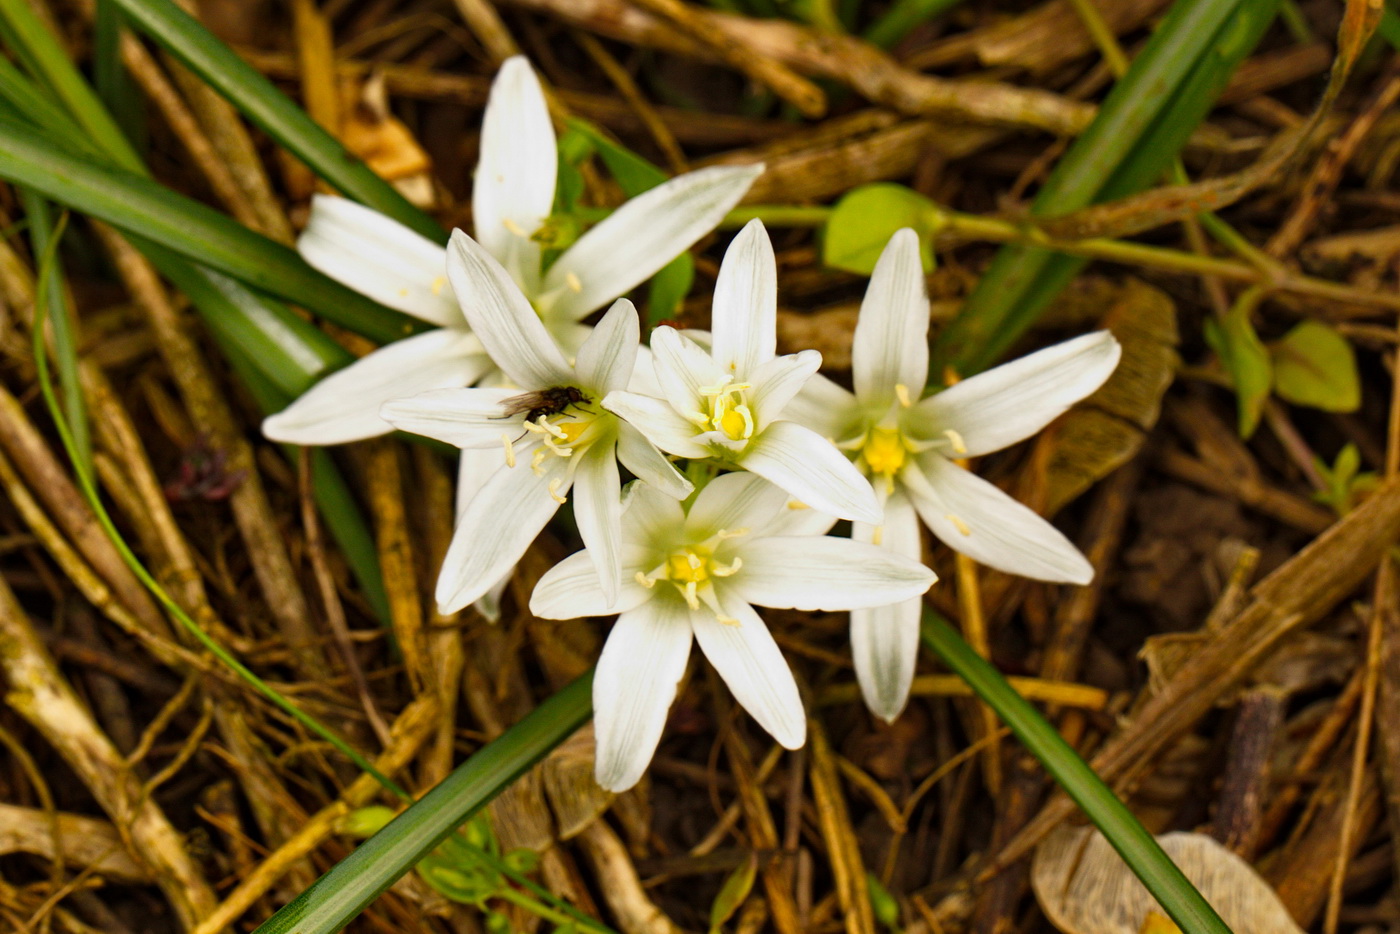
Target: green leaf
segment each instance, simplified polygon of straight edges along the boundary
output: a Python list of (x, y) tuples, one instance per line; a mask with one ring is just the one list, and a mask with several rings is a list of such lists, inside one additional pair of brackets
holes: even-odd
[(249, 230), (218, 211), (176, 193), (143, 176), (78, 156), (38, 129), (10, 119), (0, 118), (0, 178), (31, 187), (53, 200), (149, 240), (278, 297), (303, 306), (332, 321), (384, 344), (423, 330), (423, 323), (384, 307), (312, 269), (294, 250)]
[(1354, 352), (1350, 344), (1331, 327), (1316, 321), (1303, 321), (1270, 347), (1273, 363), (1274, 389), (1279, 397), (1289, 402), (1331, 412), (1353, 412), (1360, 406), (1360, 384)]
[(710, 932), (716, 932), (732, 916), (749, 896), (756, 878), (757, 870), (757, 859), (755, 854), (750, 853), (747, 859), (727, 877), (711, 906), (709, 918)]
[(1206, 319), (1204, 334), (1207, 343), (1217, 354), (1230, 377), (1237, 399), (1238, 429), (1242, 438), (1250, 438), (1257, 426), (1270, 392), (1273, 378), (1272, 365), (1268, 351), (1259, 339), (1250, 319), (1250, 313), (1256, 302), (1248, 299), (1252, 290), (1235, 303), (1223, 319)]
[(925, 273), (933, 270), (933, 260), (929, 236), (938, 226), (939, 209), (931, 200), (904, 186), (891, 183), (875, 183), (854, 188), (839, 200), (827, 218), (822, 243), (824, 265), (863, 275), (869, 275), (889, 240), (900, 229), (910, 226), (920, 234), (920, 247)]
[(1231, 934), (1229, 928), (1128, 809), (1041, 714), (1008, 684), (993, 666), (974, 652), (952, 628), (933, 611), (926, 608), (921, 631), (921, 640), (989, 706), (1061, 787), (1077, 803), (1185, 934)]
[(589, 141), (592, 145), (624, 193), (630, 198), (638, 195), (665, 182), (668, 178), (667, 173), (639, 155), (614, 141), (605, 133), (586, 121), (572, 117), (568, 122), (568, 128)]
[(445, 243), (448, 235), (436, 221), (407, 201), (395, 188), (346, 151), (336, 139), (279, 90), (271, 82), (171, 0), (111, 0), (126, 13), (129, 23), (159, 44), (229, 100), (254, 123), (308, 165), (314, 172), (350, 197), (394, 219), (436, 242)]
[[(1177, 0), (1122, 79), (1116, 83), (1094, 120), (1054, 168), (1032, 205), (1032, 216), (1054, 216), (1139, 190), (1163, 174), (1239, 65), (1271, 23), (1279, 0)], [(938, 336), (931, 359), (931, 374), (937, 381), (949, 365), (962, 376), (974, 375), (1001, 357), (1083, 267), (1084, 261), (1040, 248), (1012, 246), (1001, 249), (957, 316)]]
[(694, 281), (694, 259), (688, 252), (678, 256), (654, 275), (649, 286), (647, 320), (649, 326), (654, 327), (664, 320), (676, 317)]
[(572, 682), (456, 768), (448, 777), (259, 927), (256, 934), (334, 934), (356, 917), (364, 908), (527, 769), (576, 730), (591, 716), (591, 671)]
[(873, 873), (867, 872), (866, 877), (868, 895), (877, 921), (883, 926), (894, 932), (899, 931), (900, 909), (898, 901), (885, 887)]

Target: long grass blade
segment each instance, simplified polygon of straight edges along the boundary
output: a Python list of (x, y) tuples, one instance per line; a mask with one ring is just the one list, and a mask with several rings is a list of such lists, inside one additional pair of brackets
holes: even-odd
[[(1098, 115), (1053, 170), (1034, 202), (1030, 213), (1043, 217), (1070, 212), (1092, 203), (1136, 191), (1163, 174), (1203, 118), (1231, 74), (1253, 48), (1274, 16), (1278, 0), (1178, 0), (1126, 73), (1109, 94)], [(933, 377), (940, 378), (949, 365), (962, 377), (980, 371), (1003, 355), (1082, 266), (1084, 262), (1039, 248), (1007, 247), (1000, 251), (959, 314), (939, 336), (933, 352)]]
[(199, 22), (170, 0), (111, 0), (125, 11), (132, 26), (150, 37), (227, 98), (254, 123), (307, 164), (318, 175), (350, 197), (389, 216), (433, 240), (445, 243), (448, 235), (437, 222), (403, 198), (398, 191), (345, 150), (339, 142)]
[(539, 759), (564, 740), (591, 716), (591, 671), (560, 690), (498, 738), (472, 755), (431, 791), (388, 824), (257, 929), (254, 934), (332, 934), (345, 926), (378, 896)]
[(1231, 934), (1230, 929), (1130, 811), (1031, 704), (1015, 691), (992, 665), (983, 659), (937, 614), (926, 609), (921, 632), (923, 644), (935, 654), (988, 704), (1057, 782), (1082, 809), (1185, 934)]
[(48, 198), (158, 244), (270, 294), (303, 306), (334, 322), (380, 342), (394, 341), (424, 329), (423, 323), (386, 308), (313, 270), (294, 250), (251, 231), (217, 211), (162, 186), (148, 178), (77, 156), (37, 129), (14, 121), (0, 119), (0, 177), (36, 189)]

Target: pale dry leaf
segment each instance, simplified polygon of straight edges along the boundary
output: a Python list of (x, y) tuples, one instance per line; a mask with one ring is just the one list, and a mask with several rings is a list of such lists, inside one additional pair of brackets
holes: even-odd
[[(1041, 908), (1054, 925), (1065, 934), (1130, 934), (1165, 929), (1152, 927), (1151, 915), (1165, 912), (1098, 830), (1087, 827), (1060, 827), (1037, 848), (1032, 865), (1032, 885)], [(1272, 889), (1250, 865), (1207, 835), (1176, 831), (1157, 838), (1163, 849), (1236, 934), (1304, 934)]]

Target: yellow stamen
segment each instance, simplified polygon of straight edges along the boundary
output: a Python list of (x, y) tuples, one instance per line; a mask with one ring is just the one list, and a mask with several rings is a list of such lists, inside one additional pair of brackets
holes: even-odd
[(711, 562), (711, 573), (716, 577), (726, 577), (731, 576), (741, 569), (743, 563), (741, 557), (735, 556), (731, 564), (727, 565)]
[(803, 510), (811, 508), (806, 504), (797, 500), (789, 500), (786, 504), (786, 508), (790, 510)]
[(722, 432), (732, 440), (741, 440), (752, 433), (752, 420), (748, 413), (746, 406), (742, 406), (724, 413), (718, 420), (718, 426)]
[(574, 272), (570, 271), (565, 275), (565, 281), (568, 288), (575, 293), (581, 293), (583, 289), (582, 283), (580, 279)]
[(944, 517), (956, 527), (959, 532), (964, 536), (970, 536), (972, 533), (970, 528), (964, 520), (953, 514), (948, 514)]
[(691, 610), (697, 610), (701, 607), (697, 595), (697, 584), (694, 580), (686, 582), (683, 592), (687, 605)]
[(532, 472), (537, 476), (543, 476), (543, 470), (542, 465), (549, 453), (542, 447), (536, 449), (532, 457), (531, 468)]
[(438, 276), (432, 281), (431, 288), (432, 294), (436, 296), (440, 295), (446, 283), (446, 278), (442, 276)]
[(908, 387), (903, 384), (896, 384), (894, 390), (897, 398), (901, 406), (906, 408), (912, 406), (912, 401)]
[(885, 476), (891, 480), (904, 464), (908, 453), (898, 429), (877, 428), (871, 430), (862, 450), (865, 461), (872, 473)]
[(882, 544), (884, 528), (883, 526), (875, 526), (872, 533), (871, 543), (878, 546)]
[(968, 450), (963, 438), (957, 430), (951, 429), (945, 429), (943, 433), (949, 440), (954, 453), (961, 455), (966, 454)]
[(501, 438), (505, 451), (506, 462), (508, 467), (513, 468), (516, 463), (513, 441), (508, 433), (502, 433)]
[(527, 233), (520, 225), (510, 218), (504, 218), (502, 221), (504, 227), (513, 235), (521, 237), (528, 237)]
[(646, 576), (643, 572), (639, 571), (634, 574), (635, 581), (642, 586), (648, 589), (655, 587), (655, 580)]
[(567, 499), (558, 492), (563, 483), (562, 478), (556, 477), (550, 481), (548, 488), (548, 493), (558, 504), (562, 505), (566, 503)]
[(717, 621), (726, 626), (738, 627), (742, 625), (741, 620), (733, 617), (717, 614), (716, 617)]

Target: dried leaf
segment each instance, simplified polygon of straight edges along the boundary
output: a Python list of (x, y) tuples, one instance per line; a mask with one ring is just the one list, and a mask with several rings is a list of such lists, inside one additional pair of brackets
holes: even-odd
[[(1163, 934), (1174, 929), (1150, 918), (1153, 914), (1162, 915), (1162, 909), (1099, 831), (1086, 827), (1060, 827), (1037, 848), (1032, 865), (1032, 883), (1039, 904), (1053, 924), (1065, 934)], [(1272, 889), (1249, 864), (1207, 835), (1175, 831), (1157, 838), (1164, 850), (1236, 934), (1303, 934)]]
[(584, 830), (606, 811), (612, 803), (614, 795), (598, 785), (594, 778), (595, 740), (593, 726), (589, 722), (549, 754), (541, 764), (540, 772), (545, 792), (556, 818), (559, 839), (568, 840)]
[(1123, 360), (1107, 384), (1057, 422), (1038, 440), (1033, 462), (1045, 463), (1041, 456), (1047, 457), (1045, 510), (1051, 515), (1138, 453), (1149, 431), (1159, 418), (1162, 398), (1173, 380), (1178, 360), (1176, 350), (1178, 339), (1175, 305), (1165, 293), (1134, 278), (1104, 289), (1099, 298), (1110, 307), (1101, 322), (1123, 343)]

